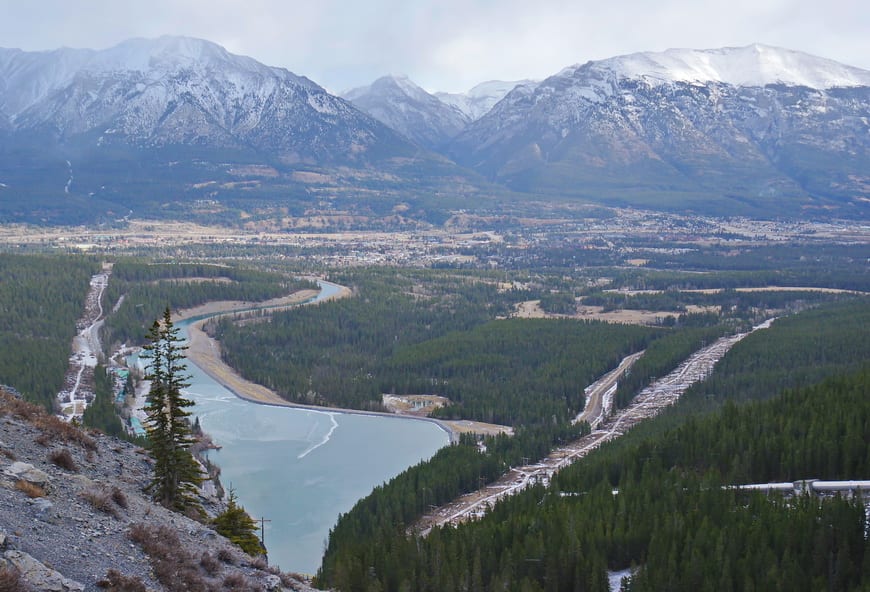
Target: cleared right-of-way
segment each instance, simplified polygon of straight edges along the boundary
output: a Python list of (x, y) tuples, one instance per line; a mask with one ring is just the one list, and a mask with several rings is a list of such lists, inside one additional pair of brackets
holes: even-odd
[(774, 319), (769, 319), (748, 332), (720, 338), (714, 343), (695, 352), (668, 375), (655, 381), (640, 392), (627, 407), (615, 411), (608, 408), (619, 377), (641, 354), (626, 357), (619, 366), (588, 387), (586, 394), (599, 399), (598, 403), (588, 404), (577, 419), (590, 421), (590, 425), (595, 424), (590, 434), (556, 449), (538, 463), (513, 468), (498, 480), (474, 492), (469, 493), (425, 515), (418, 521), (413, 530), (425, 536), (435, 526), (454, 524), (481, 516), (499, 500), (540, 482), (547, 483), (554, 473), (607, 442), (622, 435), (639, 422), (654, 416), (675, 402), (694, 383), (703, 380), (711, 373), (714, 366), (734, 345), (756, 330), (769, 328)]

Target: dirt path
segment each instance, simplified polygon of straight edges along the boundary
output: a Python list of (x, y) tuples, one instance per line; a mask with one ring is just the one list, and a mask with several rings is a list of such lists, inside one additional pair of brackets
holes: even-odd
[(61, 415), (67, 420), (81, 417), (89, 402), (93, 400), (94, 369), (97, 363), (101, 348), (99, 337), (99, 330), (103, 322), (104, 315), (101, 300), (107, 286), (111, 269), (111, 265), (104, 265), (102, 271), (91, 278), (83, 315), (77, 322), (78, 334), (73, 338), (72, 353), (69, 359), (69, 364), (64, 380), (64, 388), (56, 395), (61, 409)]

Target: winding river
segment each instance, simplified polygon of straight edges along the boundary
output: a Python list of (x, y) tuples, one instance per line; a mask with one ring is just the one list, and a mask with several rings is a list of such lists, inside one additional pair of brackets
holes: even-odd
[[(191, 362), (188, 369), (191, 375), (187, 396), (195, 402), (193, 413), (198, 416), (204, 429), (223, 448), (210, 456), (222, 469), (221, 480), (225, 487), (233, 486), (241, 503), (254, 518), (266, 518), (265, 539), (271, 563), (284, 570), (313, 574), (319, 566), (329, 530), (338, 518), (375, 487), (423, 459), (428, 458), (448, 442), (448, 435), (434, 423), (391, 417), (358, 415), (262, 405), (239, 399)], [(339, 290), (338, 286), (322, 281), (320, 294), (312, 302), (329, 297)], [(192, 318), (178, 323), (184, 334)]]

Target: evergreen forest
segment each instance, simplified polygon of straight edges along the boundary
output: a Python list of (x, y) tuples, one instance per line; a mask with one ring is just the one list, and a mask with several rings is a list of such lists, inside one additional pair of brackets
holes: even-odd
[(150, 263), (144, 260), (123, 258), (114, 264), (111, 280), (104, 295), (103, 308), (113, 311), (105, 323), (102, 334), (104, 344), (111, 345), (144, 343), (150, 322), (159, 317), (167, 306), (175, 310), (193, 307), (211, 301), (230, 300), (256, 302), (278, 297), (303, 288), (317, 288), (313, 282), (293, 279), (279, 274), (235, 266), (193, 263)]
[[(651, 250), (648, 269), (613, 267), (577, 271), (571, 250), (541, 249), (538, 255), (566, 267), (526, 271), (389, 268), (332, 270), (330, 280), (352, 288), (353, 297), (281, 311), (251, 311), (209, 322), (205, 328), (220, 341), (225, 360), (247, 378), (269, 387), (291, 402), (383, 411), (382, 394), (429, 394), (447, 397), (451, 403), (432, 412), (438, 420), (468, 419), (510, 426), (514, 435), (479, 437), (468, 434), (379, 487), (340, 518), (331, 531), (316, 584), (345, 592), (403, 591), (605, 591), (613, 573), (626, 573), (625, 590), (870, 590), (870, 547), (867, 509), (858, 498), (767, 495), (737, 488), (740, 484), (809, 479), (870, 479), (870, 303), (861, 295), (793, 290), (747, 291), (767, 286), (819, 286), (868, 291), (865, 248), (846, 244), (820, 248), (810, 256), (790, 245), (748, 249), (723, 262), (727, 244), (676, 254)], [(618, 408), (628, 405), (637, 392), (703, 346), (775, 316), (772, 327), (751, 334), (729, 351), (706, 380), (691, 387), (674, 406), (541, 483), (501, 502), (481, 519), (414, 535), (422, 514), (503, 475), (510, 467), (535, 462), (558, 445), (589, 433), (589, 425), (572, 422), (585, 403), (583, 388), (635, 352), (645, 353), (619, 381), (614, 400)], [(89, 256), (0, 255), (0, 381), (50, 410), (60, 389), (91, 276), (100, 270), (101, 261)], [(264, 258), (256, 269), (235, 263), (154, 263), (141, 259), (116, 257), (102, 304), (109, 314), (100, 335), (106, 348), (144, 343), (149, 324), (163, 313), (217, 300), (262, 301), (316, 285), (293, 277), (292, 264)], [(662, 312), (662, 319), (650, 326), (609, 324), (573, 318), (513, 318), (516, 304), (536, 300), (548, 314), (572, 315), (579, 305)], [(95, 398), (82, 423), (117, 436), (124, 432), (113, 403), (111, 376), (98, 364), (94, 380)], [(592, 251), (581, 255), (600, 265), (615, 265), (616, 256)]]
[(97, 260), (81, 256), (53, 256), (17, 255), (0, 253), (0, 384), (6, 384), (18, 390), (30, 401), (41, 405), (50, 411), (54, 409), (57, 393), (61, 390), (71, 351), (70, 345), (76, 332), (76, 322), (82, 316), (91, 276), (99, 272), (101, 266)]
[[(446, 463), (437, 455), (423, 467), (412, 468), (375, 491), (341, 519), (332, 531), (318, 582), (344, 591), (393, 590), (608, 590), (608, 572), (632, 568), (628, 590), (861, 590), (870, 585), (870, 545), (866, 536), (867, 519), (860, 499), (770, 496), (737, 490), (730, 486), (745, 483), (807, 479), (861, 479), (870, 474), (870, 366), (866, 328), (870, 307), (864, 300), (830, 304), (778, 320), (768, 329), (754, 333), (727, 354), (708, 381), (695, 386), (671, 409), (557, 474), (548, 486), (538, 485), (497, 504), (484, 518), (455, 527), (436, 528), (425, 538), (408, 534), (409, 521), (402, 515), (403, 499), (429, 495), (428, 472), (458, 473), (458, 452)], [(757, 388), (746, 389), (756, 375), (760, 378)]]

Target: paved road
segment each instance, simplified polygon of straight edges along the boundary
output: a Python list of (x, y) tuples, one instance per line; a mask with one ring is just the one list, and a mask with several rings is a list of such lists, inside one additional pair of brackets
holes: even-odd
[(586, 401), (584, 411), (575, 418), (574, 424), (586, 420), (594, 430), (610, 412), (612, 408), (612, 397), (615, 392), (619, 378), (643, 355), (645, 350), (625, 357), (616, 368), (603, 376), (597, 381), (584, 390)]

